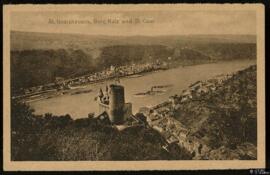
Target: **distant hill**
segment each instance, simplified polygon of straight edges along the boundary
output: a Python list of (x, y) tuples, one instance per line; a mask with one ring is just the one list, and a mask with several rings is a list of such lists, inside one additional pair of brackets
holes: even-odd
[(133, 44), (138, 45), (138, 44), (143, 45), (164, 45), (172, 47), (175, 47), (180, 44), (197, 43), (256, 43), (256, 35), (183, 35), (177, 36), (173, 35), (163, 36), (114, 36), (94, 35), (72, 34), (41, 33), (29, 32), (25, 32), (11, 31), (11, 50), (20, 50), (51, 49), (82, 49), (89, 52), (93, 52), (97, 49), (108, 46), (117, 45), (124, 45), (128, 44), (133, 45)]
[(39, 85), (46, 83), (53, 82), (56, 77), (61, 77), (68, 78), (103, 69), (112, 65), (127, 65), (133, 63), (143, 63), (156, 60), (166, 61), (168, 57), (172, 57), (176, 64), (199, 64), (215, 60), (256, 59), (256, 36), (250, 35), (197, 35), (175, 36), (171, 35), (167, 36), (104, 36), (100, 35), (96, 36), (77, 34), (54, 34), (11, 31), (11, 51), (12, 89), (16, 89)]

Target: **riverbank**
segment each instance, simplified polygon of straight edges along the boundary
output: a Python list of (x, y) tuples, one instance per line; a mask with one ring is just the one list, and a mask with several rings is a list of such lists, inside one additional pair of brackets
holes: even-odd
[[(172, 95), (179, 94), (191, 84), (197, 81), (209, 79), (211, 77), (222, 74), (228, 74), (235, 71), (246, 68), (250, 65), (254, 64), (255, 61), (250, 61), (238, 61), (224, 62), (209, 64), (205, 64), (193, 66), (175, 68), (162, 71), (150, 72), (136, 78), (121, 77), (120, 84), (125, 87), (125, 95), (126, 101), (132, 103), (132, 107), (133, 113), (137, 113), (142, 106), (151, 106), (159, 104), (166, 100)], [(98, 113), (99, 109), (97, 104), (94, 100), (100, 89), (100, 88), (105, 89), (108, 84), (115, 83), (114, 79), (89, 85), (84, 85), (87, 87), (81, 90), (91, 89), (93, 92), (74, 95), (64, 94), (51, 98), (30, 102), (29, 105), (35, 110), (35, 114), (39, 115), (40, 114), (51, 113), (57, 115), (61, 115), (70, 114), (75, 119), (85, 117), (91, 112)], [(152, 86), (161, 85), (165, 85), (167, 84), (171, 84), (174, 85), (161, 95), (145, 96), (139, 98), (133, 96), (135, 94), (149, 90)]]
[[(194, 62), (190, 61), (185, 61), (181, 63), (173, 61), (163, 62), (159, 62), (159, 61), (151, 63), (139, 64), (133, 64), (129, 66), (122, 66), (116, 67), (112, 66), (108, 69), (103, 70), (103, 71), (81, 76), (76, 78), (64, 79), (58, 76), (55, 82), (38, 86), (20, 90), (20, 94), (12, 95), (12, 98), (20, 100), (26, 102), (36, 101), (48, 98), (52, 98), (53, 96), (51, 93), (51, 91), (55, 91), (55, 96), (59, 96), (69, 90), (80, 88), (84, 87), (83, 86), (97, 83), (101, 83), (105, 81), (109, 81), (114, 79), (118, 82), (120, 78), (136, 78), (145, 75), (149, 73), (176, 68), (180, 66), (184, 67), (204, 64), (215, 63), (217, 60), (206, 60), (208, 61), (202, 60), (204, 61), (198, 61)], [(47, 94), (48, 90), (50, 93)]]
[[(141, 111), (147, 118), (147, 122), (150, 127), (138, 128), (121, 132), (96, 121), (91, 118), (72, 119), (70, 115), (54, 115), (50, 114), (40, 115), (33, 114), (29, 107), (22, 104), (18, 104), (13, 101), (11, 109), (12, 137), (12, 160), (189, 160), (191, 155), (193, 159), (207, 159), (214, 160), (218, 159), (227, 160), (235, 159), (252, 160), (256, 159), (256, 120), (256, 82), (256, 66), (252, 66), (246, 69), (238, 71), (232, 74), (224, 74), (211, 79), (203, 80), (200, 82), (194, 81), (184, 90), (182, 94), (169, 98), (166, 102)], [(172, 151), (165, 151), (172, 149), (173, 146), (178, 146), (174, 155)], [(79, 104), (74, 105), (78, 111)], [(168, 145), (164, 145), (164, 138)], [(188, 99), (183, 101), (184, 97), (188, 97)], [(207, 86), (208, 91), (204, 91)], [(193, 95), (191, 99), (189, 95)], [(50, 106), (54, 106), (50, 102)]]
[(85, 75), (77, 78), (61, 80), (57, 82), (48, 84), (49, 85), (44, 85), (27, 89), (24, 90), (24, 94), (15, 96), (12, 96), (12, 99), (18, 100), (22, 102), (31, 102), (54, 97), (61, 95), (66, 94), (75, 89), (83, 89), (87, 85), (95, 84), (100, 83), (111, 80), (120, 81), (120, 78), (128, 77), (134, 78), (139, 77), (144, 75), (162, 70), (166, 70), (170, 68), (169, 66), (163, 64), (157, 63), (159, 64), (148, 64), (132, 66), (121, 66), (116, 68), (114, 67), (104, 71), (95, 73), (90, 75)]

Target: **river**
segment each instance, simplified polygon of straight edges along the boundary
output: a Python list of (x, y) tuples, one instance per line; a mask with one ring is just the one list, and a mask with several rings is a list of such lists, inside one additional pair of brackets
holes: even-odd
[[(140, 77), (129, 77), (121, 78), (120, 82), (125, 88), (125, 96), (126, 102), (131, 102), (134, 114), (138, 111), (140, 107), (155, 105), (167, 100), (169, 96), (179, 94), (191, 84), (199, 80), (205, 80), (220, 74), (227, 74), (246, 68), (251, 65), (256, 64), (256, 60), (242, 60), (240, 61), (235, 61), (206, 64), (182, 67), (180, 67), (168, 70), (149, 73)], [(105, 82), (87, 85), (87, 87), (83, 90), (91, 89), (93, 92), (74, 95), (67, 94), (48, 99), (44, 99), (39, 101), (31, 102), (30, 106), (35, 110), (35, 114), (51, 113), (54, 115), (61, 115), (70, 114), (73, 119), (87, 117), (88, 113), (95, 112), (97, 115), (98, 105), (94, 100), (100, 88), (104, 90), (106, 85), (115, 82), (112, 80)], [(136, 97), (134, 94), (147, 91), (153, 86), (160, 85), (166, 85), (171, 84), (174, 86), (167, 88), (165, 93), (153, 96)]]

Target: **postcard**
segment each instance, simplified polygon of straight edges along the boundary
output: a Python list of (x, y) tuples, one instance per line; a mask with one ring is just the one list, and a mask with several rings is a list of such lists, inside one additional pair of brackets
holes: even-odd
[(3, 99), (4, 103), (3, 128), (4, 171), (33, 171), (132, 170), (165, 170), (238, 169), (265, 168), (265, 87), (264, 6), (260, 4), (116, 4), (31, 5), (4, 5), (4, 18), (3, 33), (4, 41), (3, 70), (4, 76)]

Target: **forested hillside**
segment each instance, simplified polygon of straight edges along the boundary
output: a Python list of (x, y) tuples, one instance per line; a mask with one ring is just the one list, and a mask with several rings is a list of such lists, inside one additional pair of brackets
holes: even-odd
[(33, 115), (32, 111), (28, 106), (12, 101), (11, 122), (11, 160), (24, 161), (32, 161), (41, 160), (45, 161), (52, 160), (63, 160), (67, 161), (71, 160), (75, 161), (80, 160), (154, 160), (191, 159), (190, 154), (183, 150), (179, 149), (177, 154), (171, 154), (165, 151), (162, 147), (164, 142), (160, 134), (152, 129), (140, 127), (127, 129), (121, 132), (114, 128), (110, 125), (106, 125), (93, 118), (85, 118), (73, 120), (69, 115), (61, 116), (54, 116), (50, 114), (46, 114), (42, 116)]
[(92, 55), (88, 55), (81, 50), (75, 50), (69, 51), (62, 49), (56, 50), (36, 50), (14, 51), (11, 52), (11, 75), (12, 87), (16, 89), (28, 87), (35, 86), (47, 83), (54, 82), (56, 77), (69, 77), (81, 75), (94, 71), (96, 67), (91, 56)]

